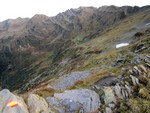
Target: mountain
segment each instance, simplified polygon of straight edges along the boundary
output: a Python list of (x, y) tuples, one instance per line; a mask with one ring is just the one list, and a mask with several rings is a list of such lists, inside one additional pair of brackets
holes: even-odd
[[(106, 103), (110, 102), (108, 93), (112, 93), (111, 97), (116, 97), (120, 99), (127, 97), (118, 93), (113, 95), (112, 88), (118, 88), (113, 92), (117, 92), (119, 88), (126, 93), (123, 89), (132, 89), (138, 94), (133, 94), (139, 99), (132, 98), (129, 103), (135, 102), (131, 109), (134, 112), (138, 111), (134, 106), (139, 106), (140, 99), (145, 103), (147, 103), (142, 96), (144, 95), (142, 91), (146, 91), (146, 97), (148, 94), (149, 70), (150, 30), (150, 6), (145, 6), (141, 7), (135, 6), (136, 7), (126, 6), (121, 7), (113, 6), (104, 6), (99, 8), (89, 7), (80, 7), (76, 9), (70, 9), (53, 17), (49, 17), (44, 15), (36, 15), (31, 18), (25, 18), (9, 19), (0, 23), (0, 85), (2, 89), (7, 88), (11, 91), (22, 95), (26, 98), (29, 92), (35, 93), (45, 98), (49, 97), (50, 95), (60, 99), (65, 99), (64, 95), (72, 95), (71, 89), (73, 89), (77, 97), (79, 88), (85, 88), (85, 90), (79, 90), (83, 95), (79, 96), (81, 98), (86, 96), (86, 92), (89, 93), (89, 98), (96, 99), (91, 94), (97, 95), (90, 90), (94, 90), (101, 95), (105, 94), (106, 99), (102, 99), (101, 107), (102, 111), (100, 112), (105, 112), (105, 108), (110, 111), (109, 107)], [(122, 100), (118, 102), (117, 103), (115, 98), (111, 98), (116, 107), (111, 108), (119, 112), (123, 109), (127, 110), (129, 106)], [(145, 70), (145, 78), (139, 77), (140, 74), (134, 74), (137, 79), (130, 75), (130, 72), (134, 66), (138, 66), (135, 70)], [(108, 82), (115, 78), (120, 81), (115, 81), (114, 86)], [(130, 85), (134, 83), (137, 84), (142, 81), (142, 85)], [(101, 86), (111, 86), (100, 90)], [(126, 83), (132, 87), (128, 88), (125, 87)], [(85, 108), (86, 110), (91, 112), (90, 108)], [(46, 100), (51, 102), (51, 97)], [(92, 106), (97, 107), (97, 104), (92, 104)], [(68, 90), (62, 94), (56, 94), (61, 93), (66, 90)], [(144, 89), (139, 93), (140, 88)], [(121, 79), (117, 77), (121, 74)], [(148, 82), (148, 83), (144, 84), (144, 80)], [(49, 102), (52, 106), (54, 103)], [(126, 47), (122, 47), (125, 43)], [(73, 101), (81, 101), (78, 99)], [(119, 105), (119, 102), (123, 104)], [(57, 105), (55, 107), (59, 109)], [(67, 96), (71, 99), (72, 97)]]

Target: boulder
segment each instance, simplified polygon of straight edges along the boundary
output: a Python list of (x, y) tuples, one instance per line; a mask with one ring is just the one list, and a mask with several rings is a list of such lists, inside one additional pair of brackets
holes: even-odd
[(13, 94), (8, 90), (6, 89), (2, 89), (4, 90), (0, 91), (0, 113), (29, 113), (27, 109), (27, 107), (22, 98), (17, 96)]
[(28, 98), (28, 104), (30, 112), (31, 113), (42, 113), (40, 112), (45, 113), (49, 113), (50, 109), (48, 109), (48, 105), (44, 98), (41, 97), (35, 94), (30, 94)]
[[(96, 112), (94, 111), (98, 110), (99, 106), (100, 106), (100, 102), (99, 95), (94, 91), (87, 89), (79, 89), (75, 90), (67, 90), (63, 93), (55, 93), (54, 96), (56, 98), (63, 101), (69, 100), (69, 102), (72, 102), (72, 106), (71, 103), (69, 106), (69, 103), (67, 108), (69, 108), (69, 110), (74, 109), (74, 110), (80, 107), (80, 106), (77, 105), (82, 105), (82, 107), (83, 111), (87, 113), (88, 112)], [(68, 102), (67, 101), (65, 106), (67, 105)], [(63, 102), (64, 103), (60, 105), (62, 105), (66, 103)], [(77, 104), (78, 103), (80, 104)]]

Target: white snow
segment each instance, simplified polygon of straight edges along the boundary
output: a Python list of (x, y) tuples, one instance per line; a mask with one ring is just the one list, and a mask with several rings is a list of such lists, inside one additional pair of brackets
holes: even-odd
[(119, 43), (121, 44), (117, 44), (116, 47), (116, 48), (125, 47), (123, 46), (128, 46), (130, 44), (128, 43)]
[(150, 23), (145, 24), (148, 26), (149, 24), (150, 26)]

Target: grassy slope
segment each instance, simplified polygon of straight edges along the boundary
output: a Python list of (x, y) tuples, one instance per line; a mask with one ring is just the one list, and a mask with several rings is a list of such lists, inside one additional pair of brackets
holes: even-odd
[[(81, 33), (76, 37), (72, 40), (75, 44), (74, 46), (74, 44), (68, 48), (64, 48), (64, 49), (61, 54), (62, 55), (58, 58), (58, 62), (63, 60), (68, 59), (68, 63), (62, 66), (58, 63), (55, 67), (56, 70), (53, 71), (53, 74), (48, 75), (50, 76), (55, 75), (56, 78), (58, 74), (63, 73), (61, 74), (69, 73), (72, 71), (76, 71), (91, 70), (94, 74), (92, 77), (87, 79), (83, 81), (80, 81), (73, 86), (72, 86), (71, 90), (73, 88), (86, 87), (90, 87), (90, 85), (98, 80), (104, 76), (108, 76), (109, 74), (113, 73), (116, 75), (122, 74), (121, 73), (120, 69), (123, 67), (130, 68), (129, 63), (130, 65), (131, 59), (132, 61), (136, 54), (133, 52), (133, 48), (135, 48), (138, 44), (142, 43), (146, 43), (147, 46), (149, 46), (149, 42), (146, 41), (150, 38), (150, 34), (145, 34), (145, 35), (137, 39), (132, 35), (125, 39), (124, 39), (123, 35), (133, 31), (137, 32), (134, 27), (141, 24), (148, 22), (150, 17), (149, 12), (149, 10), (147, 10), (143, 12), (139, 12), (136, 14), (132, 15), (125, 19), (123, 21), (109, 29), (105, 32), (99, 36), (87, 42), (83, 42), (83, 34), (85, 33)], [(117, 68), (112, 66), (113, 62), (114, 62), (119, 58), (125, 58), (126, 60), (125, 64), (118, 67)], [(117, 49), (115, 47), (116, 44), (122, 42), (126, 42), (126, 41), (130, 42), (132, 41), (129, 46)], [(47, 62), (45, 61), (49, 62), (49, 67), (53, 63), (50, 61), (53, 56), (51, 52), (50, 51), (48, 59), (44, 61)], [(144, 29), (141, 29), (140, 32), (144, 32)], [(147, 53), (148, 51), (146, 50), (142, 53)], [(104, 75), (104, 71), (105, 69), (105, 73)]]
[[(47, 76), (42, 78), (43, 79), (47, 79), (42, 84), (30, 91), (38, 94), (43, 97), (53, 96), (53, 94), (57, 92), (61, 92), (53, 89), (47, 88), (45, 86), (52, 81), (56, 79), (57, 79), (57, 75), (62, 74), (69, 73), (72, 71), (76, 71), (91, 70), (93, 73), (93, 75), (81, 81), (76, 82), (72, 87), (68, 88), (69, 89), (87, 88), (91, 88), (92, 83), (93, 84), (100, 79), (107, 76), (110, 76), (112, 73), (116, 75), (123, 74), (121, 71), (121, 68), (124, 67), (128, 69), (131, 67), (130, 62), (134, 60), (135, 57), (139, 54), (148, 54), (150, 50), (144, 50), (137, 54), (136, 55), (134, 51), (138, 44), (144, 43), (147, 47), (150, 47), (150, 33), (145, 33), (145, 29), (138, 30), (144, 33), (144, 36), (136, 38), (133, 35), (128, 37), (129, 38), (124, 38), (124, 35), (133, 31), (138, 32), (134, 27), (141, 24), (149, 22), (150, 17), (149, 13), (150, 10), (145, 11), (130, 16), (124, 20), (120, 23), (108, 29), (105, 33), (100, 35), (93, 39), (86, 42), (83, 41), (85, 35), (84, 34), (86, 33), (79, 33), (78, 36), (73, 39), (72, 42), (74, 42), (72, 46), (63, 49), (59, 58), (57, 58), (58, 63), (55, 65), (52, 60), (54, 56), (53, 52), (45, 53), (44, 54), (40, 61), (36, 62), (35, 62), (28, 67), (33, 68), (37, 75), (38, 75), (43, 72), (43, 70), (48, 68), (51, 66), (53, 66), (54, 71), (48, 71), (48, 75)], [(128, 102), (122, 102), (119, 107), (118, 112), (124, 113), (125, 111), (129, 113), (131, 109), (134, 112), (141, 113), (145, 113), (145, 109), (148, 110), (150, 104), (148, 100), (141, 98), (135, 96), (128, 100)], [(119, 58), (126, 58), (126, 62), (122, 65), (117, 66), (119, 67), (113, 67), (112, 64)], [(132, 42), (129, 46), (117, 49), (115, 47), (116, 44), (121, 42), (125, 42), (127, 41)], [(60, 62), (67, 59), (69, 61), (64, 65), (59, 65)], [(25, 98), (27, 97), (28, 93), (26, 93), (22, 96)], [(50, 78), (54, 78), (55, 79), (50, 79)], [(126, 73), (124, 73), (125, 77)], [(100, 93), (102, 92), (97, 92)]]

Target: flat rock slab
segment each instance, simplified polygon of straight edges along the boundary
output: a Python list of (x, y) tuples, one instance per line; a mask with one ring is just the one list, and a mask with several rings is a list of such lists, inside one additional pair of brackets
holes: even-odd
[(49, 104), (49, 106), (51, 106), (54, 110), (55, 108), (55, 112), (56, 111), (59, 113), (75, 113), (80, 110), (80, 108), (83, 106), (81, 104), (69, 99), (58, 99), (54, 97), (47, 97), (46, 99)]
[[(75, 90), (67, 90), (63, 93), (58, 93), (54, 94), (54, 98), (61, 100), (62, 100), (61, 105), (65, 105), (66, 103), (66, 107), (68, 102), (68, 106), (70, 107), (68, 107), (70, 110), (74, 110), (76, 109), (77, 111), (80, 106), (81, 105), (84, 111), (84, 112), (89, 113), (94, 112), (98, 109), (100, 105), (100, 101), (99, 96), (96, 92), (88, 89), (79, 89)], [(69, 102), (65, 101), (66, 99), (70, 101)], [(57, 101), (55, 104), (57, 103), (58, 105)], [(51, 103), (50, 100), (49, 102)]]
[(91, 74), (92, 73), (88, 71), (84, 71), (82, 72), (73, 72), (70, 74), (64, 75), (57, 80), (48, 85), (49, 88), (51, 88), (59, 90), (64, 90), (72, 86), (73, 84), (74, 86), (74, 83), (85, 78), (89, 77)]

